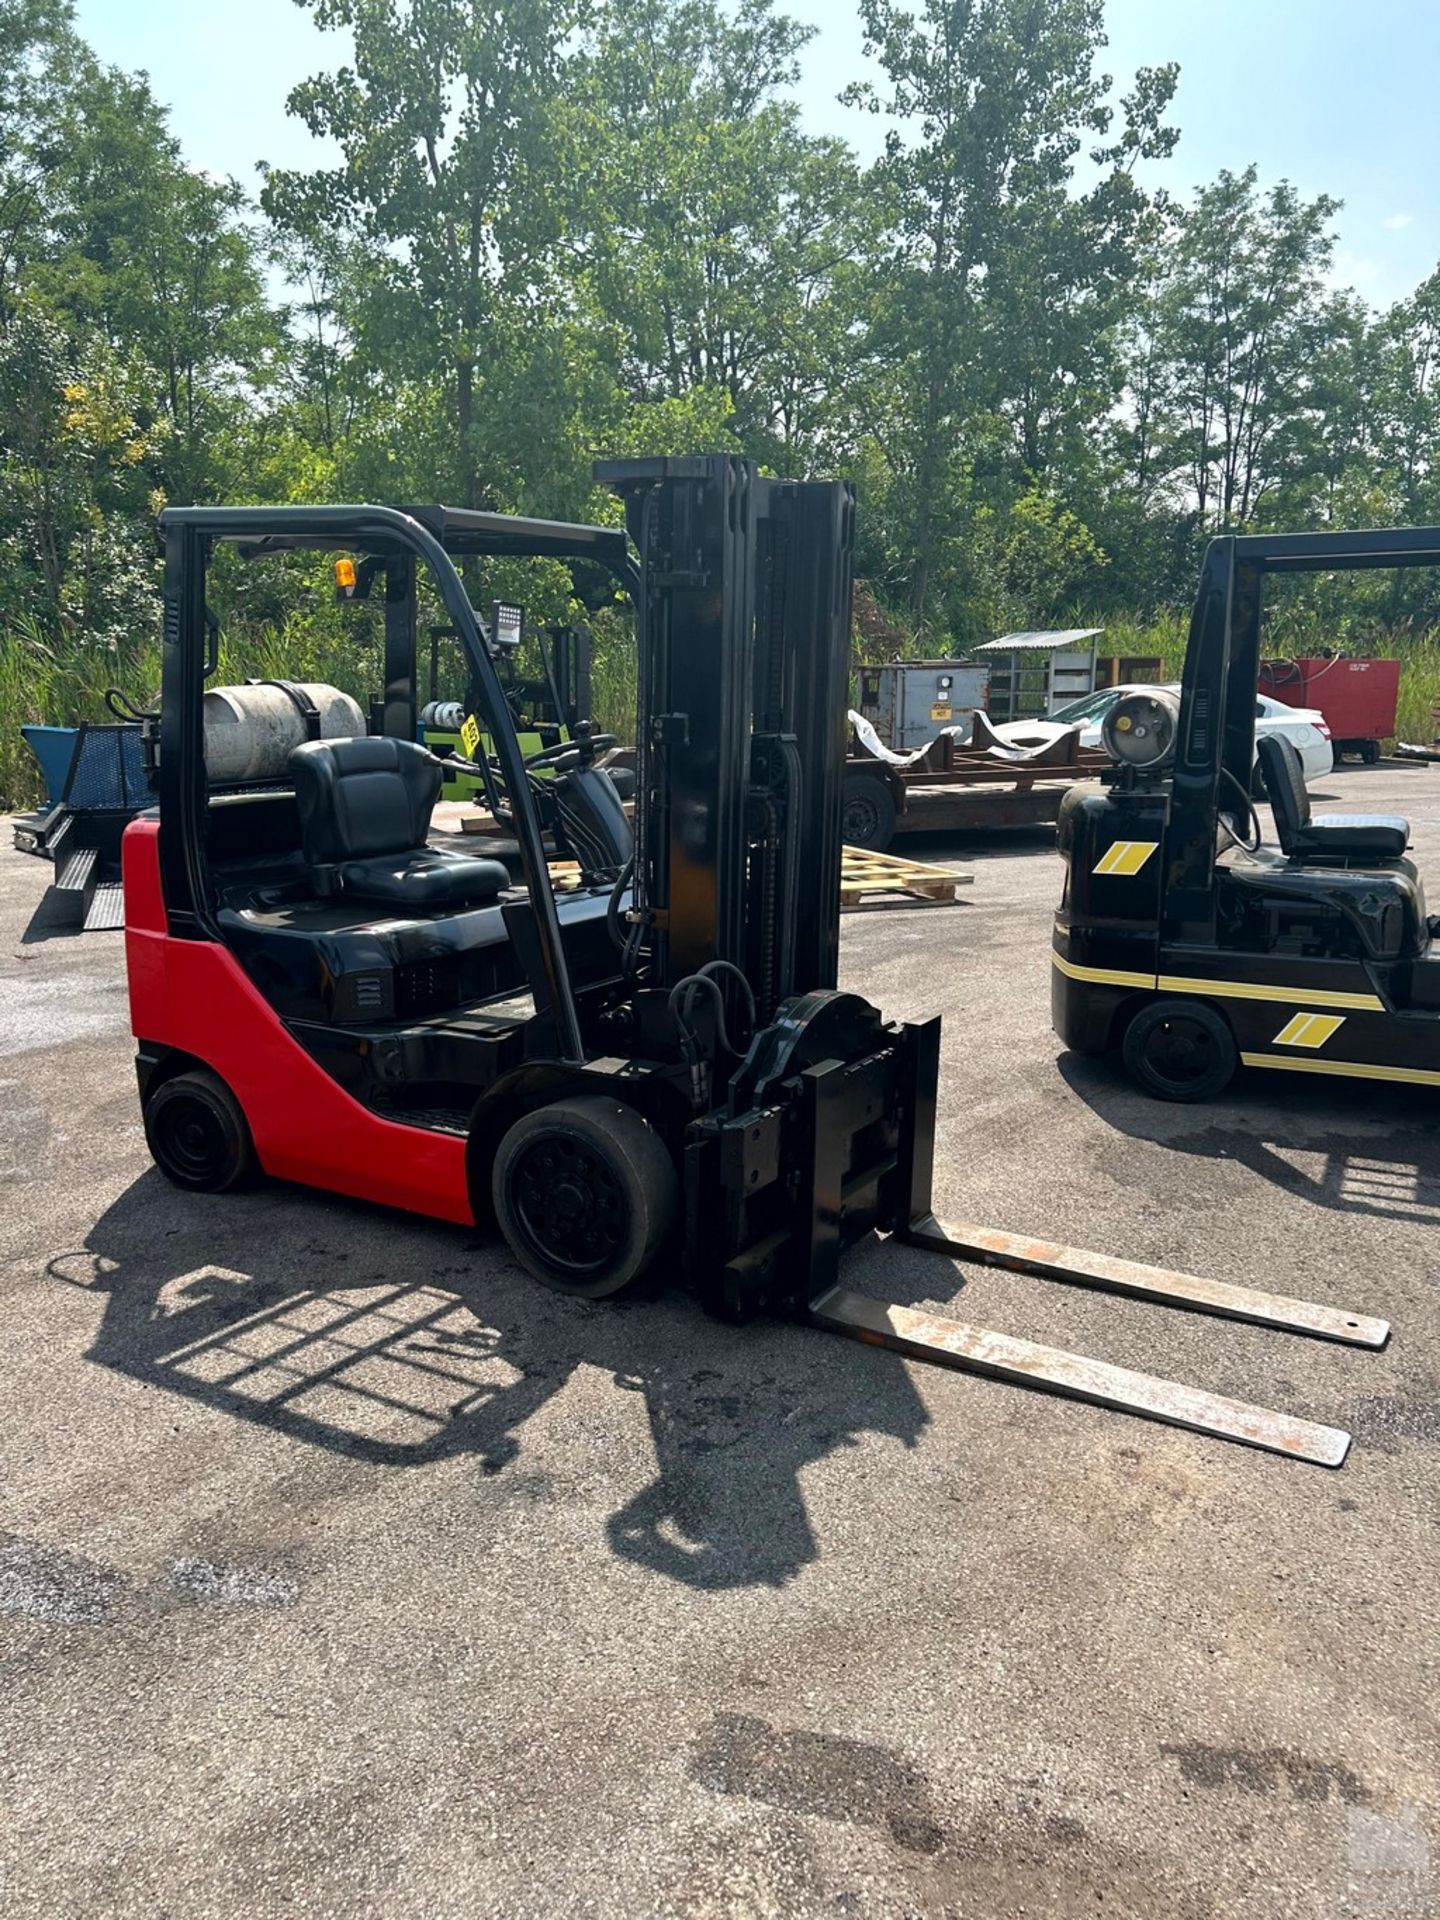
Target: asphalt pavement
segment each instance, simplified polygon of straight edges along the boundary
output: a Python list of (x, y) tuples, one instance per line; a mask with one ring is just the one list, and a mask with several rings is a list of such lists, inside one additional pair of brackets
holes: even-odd
[[(676, 1283), (632, 1304), (576, 1304), (538, 1290), (493, 1239), (290, 1188), (204, 1198), (173, 1191), (149, 1165), (136, 1108), (120, 934), (59, 935), (39, 910), (47, 869), (7, 848), (0, 885), (0, 1912), (50, 1916), (819, 1916), (1183, 1920), (1433, 1920), (1440, 1912), (1436, 1475), (1440, 1422), (1440, 1094), (1249, 1075), (1203, 1109), (1152, 1104), (1111, 1065), (1063, 1057), (1048, 1023), (1048, 942), (1061, 868), (1045, 832), (914, 848), (974, 869), (955, 905), (878, 904), (845, 917), (842, 979), (896, 1016), (945, 1015), (937, 1202), (944, 1213), (1385, 1315), (1396, 1330), (1385, 1352), (1360, 1352), (875, 1245), (847, 1266), (856, 1287), (1352, 1429), (1350, 1460), (1333, 1472), (773, 1324), (734, 1330), (703, 1319)], [(1408, 812), (1421, 867), (1440, 873), (1440, 766), (1339, 770), (1319, 791), (1350, 810)]]

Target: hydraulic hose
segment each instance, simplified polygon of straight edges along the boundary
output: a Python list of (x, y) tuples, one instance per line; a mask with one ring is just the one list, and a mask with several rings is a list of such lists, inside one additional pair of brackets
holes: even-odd
[(633, 852), (614, 883), (607, 903), (606, 918), (607, 931), (612, 942), (623, 953), (628, 949), (633, 929), (623, 929), (620, 917), (620, 904), (626, 889), (630, 886), (635, 870), (636, 861)]
[(710, 998), (714, 1008), (717, 1046), (723, 1051), (737, 1057), (744, 1051), (730, 1039), (724, 997), (716, 975), (734, 976), (744, 993), (751, 1038), (755, 1028), (756, 1002), (750, 984), (741, 970), (731, 962), (716, 959), (675, 984), (668, 998), (669, 1009), (676, 1022), (683, 1056), (690, 1071), (691, 1097), (695, 1111), (700, 1112), (709, 1104), (711, 1063), (705, 1059), (694, 1023), (695, 1003), (702, 993)]

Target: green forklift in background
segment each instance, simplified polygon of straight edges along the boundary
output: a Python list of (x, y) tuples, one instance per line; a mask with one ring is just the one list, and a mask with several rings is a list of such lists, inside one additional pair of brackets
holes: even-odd
[[(580, 724), (591, 719), (591, 635), (585, 626), (560, 624), (537, 628), (527, 624), (522, 606), (495, 600), (487, 623), (481, 623), (526, 757), (573, 742)], [(481, 709), (469, 680), (457, 630), (449, 624), (429, 627), (428, 697), (419, 714), (419, 740), (443, 761), (442, 799), (485, 803), (484, 785), (479, 775), (461, 763), (494, 753), (494, 741), (471, 719)], [(452, 684), (464, 684), (464, 698), (442, 698), (442, 651), (449, 645), (458, 671)], [(539, 672), (525, 673), (521, 653), (528, 647), (536, 657)], [(536, 769), (542, 777), (553, 777), (553, 766)]]

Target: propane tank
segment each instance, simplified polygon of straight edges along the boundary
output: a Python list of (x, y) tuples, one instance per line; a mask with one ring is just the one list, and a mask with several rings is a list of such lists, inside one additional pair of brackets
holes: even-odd
[(427, 703), (420, 713), (420, 720), (423, 727), (452, 732), (459, 732), (467, 715), (467, 709), (463, 703), (455, 701), (437, 701)]
[[(284, 778), (289, 752), (311, 737), (310, 726), (299, 705), (283, 687), (272, 683), (206, 689), (203, 710), (205, 756), (208, 779), (217, 783)], [(330, 739), (363, 736), (367, 730), (362, 710), (353, 698), (336, 688), (322, 683), (305, 683), (298, 688), (319, 712), (319, 738)]]

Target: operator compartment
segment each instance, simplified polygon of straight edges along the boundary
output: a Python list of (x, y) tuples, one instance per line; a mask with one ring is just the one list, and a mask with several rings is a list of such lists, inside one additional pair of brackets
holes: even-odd
[[(354, 1054), (363, 1028), (439, 1018), (446, 1030), (446, 1080), (489, 1080), (494, 1060), (458, 1071), (450, 1015), (524, 991), (523, 937), (506, 920), (523, 920), (529, 909), (502, 862), (430, 846), (431, 821), (443, 770), (427, 749), (408, 741), (368, 735), (359, 705), (332, 686), (276, 684), (207, 690), (205, 698), (206, 848), (227, 943), (264, 996), (286, 1020), (345, 1028), (341, 1049)], [(562, 902), (568, 951), (580, 976), (610, 969), (611, 953), (604, 935), (606, 895), (587, 894)], [(498, 1016), (482, 1023), (489, 1055), (497, 1032), (515, 1024)], [(335, 1052), (313, 1035), (313, 1051)]]

